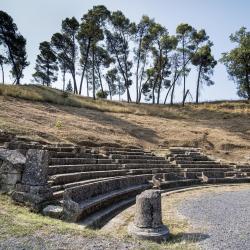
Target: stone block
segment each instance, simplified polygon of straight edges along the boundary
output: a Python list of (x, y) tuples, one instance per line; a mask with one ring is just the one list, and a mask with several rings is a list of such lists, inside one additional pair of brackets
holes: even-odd
[(48, 206), (44, 208), (42, 212), (43, 214), (43, 215), (58, 219), (60, 219), (62, 216), (63, 208), (61, 206), (49, 205)]
[(22, 172), (25, 166), (26, 160), (26, 158), (16, 150), (0, 149), (0, 187), (1, 191), (6, 192), (4, 191), (9, 192), (15, 189), (16, 184), (21, 181), (21, 178)]
[(180, 174), (176, 174), (176, 173), (171, 172), (169, 173), (165, 173), (163, 176), (165, 181), (171, 181), (184, 179), (184, 176)]
[(48, 175), (48, 152), (44, 150), (31, 149), (27, 152), (26, 156), (27, 160), (25, 166), (25, 167), (22, 178), (22, 183), (28, 185), (36, 186), (47, 185)]

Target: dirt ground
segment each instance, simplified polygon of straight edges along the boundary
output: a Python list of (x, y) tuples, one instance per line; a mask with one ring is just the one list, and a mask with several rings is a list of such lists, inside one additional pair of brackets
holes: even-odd
[(170, 146), (191, 146), (200, 147), (208, 153), (217, 158), (233, 162), (250, 162), (250, 113), (243, 110), (225, 112), (225, 111), (217, 109), (212, 110), (204, 109), (174, 109), (168, 108), (167, 113), (150, 115), (133, 112), (106, 112), (98, 110), (86, 108), (81, 108), (38, 102), (33, 102), (10, 97), (0, 96), (0, 129), (13, 132), (19, 135), (27, 136), (37, 140), (41, 140), (51, 142), (61, 141), (77, 143), (84, 145), (90, 143), (90, 145), (95, 143), (108, 144), (116, 143), (122, 145), (133, 145), (142, 146), (148, 149), (155, 149), (166, 148)]

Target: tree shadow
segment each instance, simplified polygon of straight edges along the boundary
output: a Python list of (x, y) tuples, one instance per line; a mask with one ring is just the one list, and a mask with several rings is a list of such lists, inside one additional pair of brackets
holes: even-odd
[(72, 115), (79, 116), (83, 117), (101, 125), (110, 126), (118, 128), (124, 132), (130, 135), (130, 136), (140, 140), (155, 144), (158, 143), (158, 137), (155, 131), (149, 128), (146, 128), (128, 121), (125, 118), (123, 119), (113, 115), (110, 113), (85, 108), (69, 107), (58, 105), (57, 104), (57, 109), (59, 109), (62, 111)]
[(178, 242), (187, 241), (185, 242), (195, 243), (203, 241), (211, 237), (207, 234), (201, 233), (179, 233), (175, 235), (171, 235), (171, 241)]

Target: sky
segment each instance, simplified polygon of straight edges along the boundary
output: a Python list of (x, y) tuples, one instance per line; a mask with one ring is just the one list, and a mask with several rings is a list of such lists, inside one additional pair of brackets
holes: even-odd
[[(32, 73), (34, 73), (34, 69), (36, 57), (39, 52), (39, 43), (46, 40), (49, 41), (52, 35), (60, 30), (61, 23), (64, 18), (74, 16), (79, 20), (85, 13), (95, 5), (104, 5), (111, 11), (121, 10), (131, 21), (138, 22), (144, 13), (166, 27), (171, 35), (174, 35), (177, 25), (184, 22), (189, 24), (198, 29), (204, 28), (214, 44), (212, 51), (217, 60), (221, 58), (221, 53), (226, 52), (236, 46), (230, 42), (229, 35), (233, 33), (243, 26), (250, 30), (250, 1), (248, 0), (101, 0), (0, 0), (0, 9), (11, 15), (17, 25), (20, 32), (27, 40), (27, 48), (28, 60), (31, 64), (24, 71), (24, 77), (21, 83), (30, 83), (32, 79)], [(200, 100), (203, 101), (238, 99), (236, 85), (233, 81), (229, 80), (225, 66), (219, 63), (215, 68), (213, 78), (215, 85), (210, 87), (202, 86)], [(195, 88), (197, 76), (197, 71), (193, 68), (187, 79), (187, 87), (191, 92), (195, 99)], [(175, 100), (180, 100), (181, 96), (181, 85), (175, 95)], [(60, 75), (59, 82), (52, 85), (55, 87), (62, 87)], [(10, 81), (9, 75), (6, 71), (6, 79)], [(133, 98), (135, 94), (132, 87), (131, 91)]]

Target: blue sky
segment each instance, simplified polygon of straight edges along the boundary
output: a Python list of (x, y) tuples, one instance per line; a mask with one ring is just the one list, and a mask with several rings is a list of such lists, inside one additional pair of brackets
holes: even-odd
[[(24, 72), (25, 76), (22, 82), (27, 83), (31, 82), (36, 56), (38, 52), (39, 43), (45, 40), (50, 40), (53, 33), (60, 31), (61, 22), (64, 18), (75, 16), (78, 20), (94, 5), (102, 4), (112, 11), (116, 10), (120, 10), (133, 21), (138, 22), (144, 13), (163, 25), (169, 30), (170, 34), (175, 34), (176, 26), (182, 22), (186, 22), (198, 29), (204, 28), (214, 44), (213, 53), (216, 59), (220, 58), (222, 53), (227, 51), (235, 46), (229, 40), (228, 36), (244, 25), (250, 31), (250, 1), (248, 0), (147, 0), (105, 0), (101, 1), (95, 0), (0, 0), (0, 9), (12, 16), (22, 34), (27, 40), (27, 48), (28, 58), (30, 65)], [(215, 85), (210, 87), (203, 86), (201, 90), (201, 100), (237, 99), (235, 84), (229, 79), (225, 67), (219, 63), (215, 70), (213, 78)], [(187, 80), (188, 87), (194, 96), (197, 71), (194, 68)], [(179, 87), (176, 94), (176, 100), (180, 99), (181, 92)], [(52, 85), (56, 87), (61, 86), (60, 82)], [(7, 79), (9, 74), (6, 71)]]

